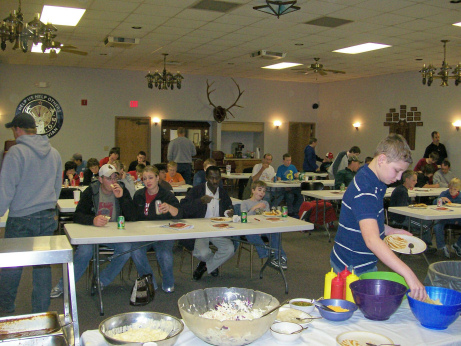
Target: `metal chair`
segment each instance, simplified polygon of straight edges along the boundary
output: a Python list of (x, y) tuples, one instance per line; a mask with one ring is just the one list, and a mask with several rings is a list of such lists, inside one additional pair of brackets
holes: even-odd
[[(240, 242), (239, 244), (238, 251), (238, 255), (237, 259), (236, 268), (239, 268), (240, 261), (242, 250), (247, 251), (249, 252), (250, 256), (250, 278), (254, 277), (253, 276), (253, 259), (254, 253), (256, 250), (255, 246), (252, 244), (248, 244)], [(260, 258), (261, 264), (261, 268), (264, 264), (264, 260)], [(245, 236), (243, 236), (239, 237), (243, 240), (246, 240)]]

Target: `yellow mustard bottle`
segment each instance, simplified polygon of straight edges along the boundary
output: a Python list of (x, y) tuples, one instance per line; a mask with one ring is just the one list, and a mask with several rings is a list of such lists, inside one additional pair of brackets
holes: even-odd
[(346, 278), (346, 300), (355, 303), (352, 293), (351, 289), (350, 288), (350, 284), (355, 281), (359, 280), (359, 277), (354, 274), (354, 270), (352, 270), (352, 273), (348, 276)]
[(332, 267), (331, 270), (331, 271), (326, 274), (325, 277), (324, 292), (324, 296), (323, 294), (324, 299), (330, 299), (331, 297), (331, 286), (332, 280), (337, 276), (334, 272)]

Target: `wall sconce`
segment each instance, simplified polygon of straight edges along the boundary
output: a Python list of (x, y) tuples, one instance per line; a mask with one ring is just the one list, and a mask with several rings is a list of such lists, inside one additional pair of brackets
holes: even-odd
[(453, 122), (452, 125), (455, 126), (457, 131), (459, 131), (459, 127), (461, 126), (461, 120), (456, 120), (458, 121)]
[(152, 123), (156, 126), (160, 123), (160, 119), (161, 118), (155, 117), (153, 118), (152, 119)]
[(359, 127), (362, 125), (358, 122), (354, 123), (353, 125), (358, 132), (359, 128)]
[(276, 128), (278, 129), (281, 125), (282, 124), (281, 121), (277, 120), (275, 121), (273, 122), (275, 123), (273, 123)]

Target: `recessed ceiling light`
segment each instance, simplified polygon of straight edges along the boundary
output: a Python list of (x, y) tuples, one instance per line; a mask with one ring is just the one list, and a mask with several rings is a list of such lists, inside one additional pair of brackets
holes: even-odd
[[(51, 49), (46, 49), (45, 52), (42, 52), (42, 43), (37, 43), (39, 44), (33, 44), (31, 48), (31, 52), (38, 53), (43, 53), (47, 54), (50, 53)], [(53, 49), (57, 52), (56, 53), (57, 55), (60, 51), (60, 49)]]
[(452, 25), (456, 26), (460, 26), (461, 28), (461, 22), (456, 23), (452, 24)]
[(275, 65), (270, 65), (262, 67), (262, 68), (269, 69), (284, 69), (296, 66), (303, 65), (300, 63), (295, 63), (285, 62), (281, 62), (283, 63), (273, 64)]
[(358, 45), (332, 51), (334, 52), (350, 54), (355, 54), (376, 50), (391, 47), (390, 45), (381, 44), (377, 43), (366, 43)]
[(302, 46), (305, 44), (301, 43), (295, 43), (295, 46)]
[(66, 7), (62, 7), (45, 5), (43, 8), (42, 13), (40, 19), (44, 24), (51, 23), (57, 25), (76, 26), (86, 10), (82, 9)]
[(416, 61), (422, 61), (424, 59), (420, 58), (415, 58)]
[(143, 28), (140, 26), (132, 26), (132, 29), (138, 30)]

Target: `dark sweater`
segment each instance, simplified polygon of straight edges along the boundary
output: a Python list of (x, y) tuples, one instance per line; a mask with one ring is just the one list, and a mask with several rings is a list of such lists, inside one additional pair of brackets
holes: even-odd
[[(155, 220), (178, 219), (182, 217), (182, 214), (179, 202), (172, 192), (166, 190), (159, 186), (159, 190), (154, 200), (150, 203), (147, 217), (144, 213), (144, 209), (146, 201), (145, 195), (146, 187), (136, 191), (133, 198), (133, 202), (136, 210), (136, 220)], [(155, 205), (155, 200), (159, 200), (163, 203), (167, 203), (174, 207), (179, 209), (178, 215), (174, 217), (169, 213), (158, 215), (156, 214)]]
[[(408, 190), (404, 185), (398, 185), (393, 191), (391, 195), (390, 202), (390, 206), (393, 207), (408, 206), (411, 202), (411, 198), (409, 197)], [(393, 213), (389, 213), (389, 217), (390, 221), (395, 222), (393, 223), (401, 224), (405, 221), (406, 217), (403, 215)]]
[[(200, 199), (202, 197), (205, 195), (206, 187), (206, 183), (204, 183), (199, 185), (192, 188), (187, 194), (185, 198), (181, 200), (180, 205), (183, 210), (183, 217), (188, 218), (204, 218), (206, 214), (207, 208), (207, 204), (203, 204)], [(233, 209), (231, 200), (227, 193), (223, 188), (219, 188), (219, 216), (223, 217), (226, 210)]]

